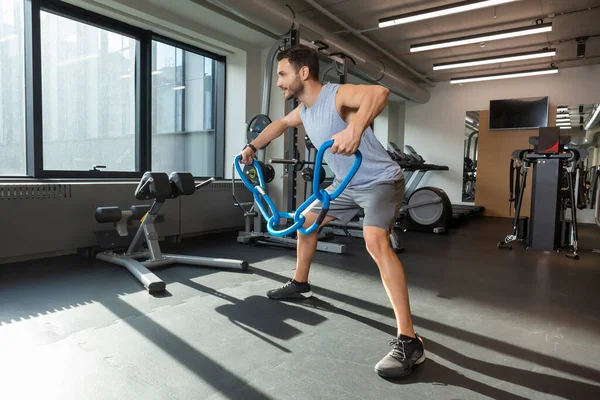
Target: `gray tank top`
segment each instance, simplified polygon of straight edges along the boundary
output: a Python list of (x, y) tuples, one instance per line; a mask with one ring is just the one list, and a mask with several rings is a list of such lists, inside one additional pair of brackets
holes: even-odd
[[(322, 88), (319, 96), (315, 104), (309, 108), (303, 104), (300, 111), (302, 121), (307, 134), (314, 146), (318, 149), (335, 134), (345, 129), (348, 125), (340, 116), (336, 108), (335, 100), (339, 84), (326, 83)], [(385, 149), (375, 136), (372, 130), (369, 126), (363, 135), (359, 149), (363, 157), (360, 168), (347, 186), (354, 188), (366, 188), (376, 182), (391, 181), (404, 179), (402, 171), (398, 164), (393, 161)], [(324, 159), (336, 177), (337, 182), (343, 180), (353, 165), (355, 157), (331, 153), (328, 148), (324, 155)]]

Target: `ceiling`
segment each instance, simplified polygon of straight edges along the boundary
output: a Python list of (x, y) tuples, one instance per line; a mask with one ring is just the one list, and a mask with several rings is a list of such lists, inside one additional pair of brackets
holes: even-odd
[[(424, 83), (423, 76), (432, 82), (446, 81), (456, 77), (472, 76), (548, 67), (553, 63), (559, 68), (569, 68), (600, 63), (600, 0), (524, 0), (432, 19), (378, 29), (378, 19), (454, 3), (460, 0), (439, 1), (433, 0), (313, 0), (327, 10), (408, 65), (422, 76), (406, 71), (406, 75), (419, 83)], [(410, 53), (410, 45), (533, 25), (539, 19), (553, 24), (552, 32), (430, 51)], [(557, 50), (556, 56), (508, 63), (434, 71), (433, 64), (442, 63), (544, 49), (549, 46)], [(295, 12), (328, 29), (356, 46), (365, 47), (364, 42), (304, 0), (278, 0), (294, 8)], [(585, 59), (577, 58), (577, 43), (575, 39), (587, 35)]]

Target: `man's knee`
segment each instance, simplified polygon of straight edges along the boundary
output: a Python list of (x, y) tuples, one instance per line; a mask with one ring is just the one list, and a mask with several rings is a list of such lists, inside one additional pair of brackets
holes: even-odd
[[(304, 214), (305, 218), (305, 220), (303, 224), (303, 228), (306, 229), (310, 228), (317, 220), (319, 214), (312, 212), (309, 211)], [(326, 215), (324, 219), (319, 226), (319, 227), (316, 232), (317, 232), (330, 222), (334, 220), (335, 218), (328, 215)]]
[(375, 257), (379, 258), (382, 253), (390, 248), (389, 235), (389, 231), (379, 227), (371, 226), (364, 226), (363, 229), (363, 234), (366, 246), (368, 251)]

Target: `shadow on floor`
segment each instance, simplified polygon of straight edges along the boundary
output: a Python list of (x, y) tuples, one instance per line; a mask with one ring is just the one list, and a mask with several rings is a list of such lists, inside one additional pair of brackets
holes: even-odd
[[(531, 389), (539, 392), (572, 399), (575, 393), (583, 399), (600, 398), (600, 386), (562, 377), (486, 362), (467, 356), (449, 348), (427, 337), (423, 337), (426, 351), (465, 369), (503, 381)], [(415, 325), (446, 335), (450, 333), (453, 337), (500, 352), (513, 355), (516, 350), (522, 353), (516, 357), (537, 363), (541, 361), (551, 365), (547, 367), (574, 375), (583, 375), (587, 379), (600, 382), (600, 372), (557, 359), (478, 335), (456, 328), (451, 328), (439, 323), (434, 328), (424, 318), (414, 317)], [(472, 379), (433, 360), (429, 359), (417, 368), (411, 376), (391, 381), (400, 384), (418, 383), (428, 382), (461, 387), (497, 399), (522, 399), (524, 398)], [(374, 328), (392, 336), (396, 336), (396, 327), (357, 314), (340, 308), (318, 298), (314, 297), (301, 302), (304, 306), (340, 315)], [(575, 371), (569, 369), (575, 366)]]

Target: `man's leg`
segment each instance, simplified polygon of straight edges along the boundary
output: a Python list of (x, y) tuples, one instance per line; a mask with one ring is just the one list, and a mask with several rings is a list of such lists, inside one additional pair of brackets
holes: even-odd
[[(294, 280), (298, 282), (308, 282), (308, 277), (311, 263), (317, 247), (318, 237), (318, 233), (321, 227), (322, 227), (335, 219), (334, 217), (326, 216), (319, 229), (312, 233), (305, 235), (298, 232), (297, 259), (296, 272), (295, 270)], [(306, 229), (314, 224), (319, 214), (309, 212), (305, 214), (306, 222), (302, 225)]]
[(389, 231), (377, 226), (364, 226), (363, 231), (367, 249), (378, 266), (384, 286), (394, 310), (397, 324), (398, 336), (392, 342), (393, 348), (375, 367), (376, 372), (382, 377), (400, 377), (410, 374), (414, 366), (425, 361), (425, 353), (422, 341), (414, 331), (411, 315), (406, 280), (402, 264), (393, 250), (389, 241)]
[(357, 191), (353, 193), (358, 204), (363, 206), (365, 214), (363, 228), (363, 233), (367, 250), (379, 268), (382, 281), (393, 308), (397, 325), (397, 336), (392, 343), (394, 348), (374, 367), (378, 374), (387, 377), (399, 377), (409, 374), (414, 366), (425, 360), (425, 354), (422, 342), (414, 330), (412, 322), (406, 279), (403, 266), (391, 245), (389, 235), (401, 206), (404, 192), (404, 179), (390, 183), (384, 183), (373, 185), (367, 190)]
[[(336, 218), (328, 215), (327, 215), (317, 230), (310, 234), (304, 235), (298, 232), (297, 249), (297, 263), (294, 278), (289, 280), (285, 285), (267, 292), (268, 297), (274, 299), (297, 298), (307, 298), (313, 295), (308, 281), (308, 277), (311, 263), (317, 247), (319, 229), (328, 223)], [(316, 221), (318, 214), (311, 212), (306, 212), (305, 219), (304, 228), (309, 228)]]
[(376, 263), (380, 271), (381, 277), (394, 311), (397, 323), (397, 336), (403, 335), (411, 337), (415, 337), (411, 316), (407, 286), (403, 265), (394, 251), (389, 241), (389, 231), (373, 226), (364, 226), (363, 232), (367, 250)]

